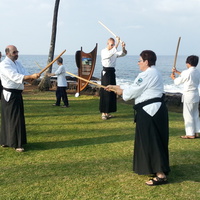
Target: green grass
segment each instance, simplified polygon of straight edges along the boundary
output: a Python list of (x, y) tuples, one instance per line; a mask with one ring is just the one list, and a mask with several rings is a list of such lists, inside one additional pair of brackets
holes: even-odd
[(64, 108), (50, 106), (55, 102), (55, 96), (54, 92), (36, 92), (32, 94), (24, 94), (25, 114), (27, 131), (28, 143), (25, 147), (25, 152), (19, 153), (10, 148), (0, 148), (0, 200), (41, 200), (45, 199), (52, 200), (62, 200), (66, 199), (73, 200), (119, 200), (140, 199), (144, 200), (149, 199), (185, 200), (186, 199), (195, 200), (200, 198), (200, 139), (190, 140), (186, 140), (180, 139), (180, 135), (184, 135), (184, 127), (182, 115), (181, 113), (170, 112), (170, 140), (169, 144), (171, 173), (169, 175), (170, 184), (154, 187), (145, 186), (145, 182), (150, 177), (144, 176), (140, 176), (132, 172), (132, 161), (134, 137), (133, 111), (131, 105), (120, 101), (118, 104), (118, 111), (113, 119), (102, 121), (98, 110), (99, 102), (98, 97), (90, 96), (81, 96), (76, 99), (73, 95), (69, 95), (70, 108)]

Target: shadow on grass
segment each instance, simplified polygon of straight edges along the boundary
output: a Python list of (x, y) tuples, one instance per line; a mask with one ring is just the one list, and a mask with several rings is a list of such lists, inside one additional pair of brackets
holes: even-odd
[(126, 135), (115, 135), (99, 137), (88, 138), (74, 139), (76, 140), (61, 141), (43, 142), (30, 143), (26, 145), (26, 149), (27, 151), (32, 150), (44, 150), (60, 148), (76, 147), (80, 146), (93, 145), (110, 143), (121, 142), (129, 141), (134, 139), (134, 135), (133, 134), (130, 134)]
[(200, 168), (200, 163), (196, 162), (196, 163), (189, 164), (185, 164), (175, 165), (171, 166), (170, 181), (170, 183), (180, 183), (186, 181), (191, 181), (200, 183), (200, 178), (199, 174)]

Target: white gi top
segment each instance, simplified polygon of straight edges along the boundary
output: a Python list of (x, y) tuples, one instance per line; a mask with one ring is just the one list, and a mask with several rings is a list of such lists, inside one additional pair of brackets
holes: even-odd
[[(123, 100), (127, 101), (133, 99), (135, 99), (135, 104), (137, 104), (153, 98), (162, 97), (163, 93), (164, 93), (164, 89), (162, 77), (160, 73), (155, 67), (156, 66), (152, 66), (150, 67), (149, 67), (144, 71), (138, 74), (138, 75), (134, 81), (134, 82), (129, 88), (125, 88), (123, 91), (123, 95), (122, 96)], [(156, 102), (151, 104), (150, 104), (143, 107), (143, 108), (146, 112), (152, 116), (157, 112), (161, 105), (161, 102)]]
[(14, 62), (9, 58), (6, 55), (6, 57), (0, 64), (0, 75), (3, 87), (5, 88), (12, 89), (22, 90), (24, 89), (24, 85), (23, 81), (24, 75), (29, 75), (28, 73), (20, 62), (16, 61)]
[(60, 87), (66, 87), (67, 85), (66, 76), (64, 75), (66, 75), (65, 71), (65, 67), (62, 65), (61, 64), (55, 72), (55, 75), (57, 75), (57, 86)]
[(101, 51), (101, 61), (103, 66), (106, 67), (115, 67), (116, 65), (116, 60), (118, 57), (122, 57), (126, 55), (123, 51), (117, 51), (116, 47), (114, 47), (110, 50), (109, 50), (106, 48)]
[(179, 77), (178, 77), (175, 79), (174, 80), (175, 85), (184, 84), (182, 99), (182, 102), (190, 103), (194, 103), (199, 102), (200, 98), (199, 99), (199, 94), (198, 87), (200, 83), (200, 72), (195, 68), (197, 67), (191, 67), (186, 70), (182, 71), (182, 72)]

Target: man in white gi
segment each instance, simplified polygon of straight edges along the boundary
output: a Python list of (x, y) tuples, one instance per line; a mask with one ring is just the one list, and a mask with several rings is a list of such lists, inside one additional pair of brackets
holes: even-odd
[[(183, 139), (194, 139), (200, 136), (197, 134), (200, 133), (200, 126), (199, 111), (198, 106), (199, 108), (199, 100), (200, 100), (198, 87), (200, 83), (200, 74), (196, 67), (198, 64), (199, 57), (192, 55), (186, 58), (186, 65), (188, 69), (183, 71), (182, 73), (175, 69), (172, 70), (171, 78), (174, 80), (175, 85), (184, 84), (183, 95), (182, 94), (183, 109), (183, 113), (185, 128), (186, 135), (180, 137)], [(176, 78), (175, 77), (175, 73), (179, 74), (180, 76)]]
[[(107, 47), (101, 51), (101, 60), (103, 67), (103, 69), (101, 73), (101, 85), (107, 86), (108, 85), (116, 85), (116, 78), (115, 73), (116, 59), (119, 57), (125, 56), (127, 54), (127, 50), (125, 48), (125, 44), (126, 43), (122, 42), (122, 50), (120, 51), (117, 50), (118, 44), (119, 46), (120, 38), (116, 36), (117, 42), (115, 45), (115, 41), (113, 38), (109, 38), (107, 42)], [(102, 88), (100, 90), (100, 100), (99, 109), (102, 115), (102, 119), (104, 120), (112, 118), (112, 115), (108, 114), (111, 112), (116, 112), (117, 110), (116, 95), (114, 92), (110, 92), (106, 91)]]
[(30, 81), (39, 78), (40, 75), (36, 73), (29, 76), (25, 69), (19, 61), (17, 61), (18, 57), (18, 51), (16, 47), (12, 45), (8, 45), (5, 50), (6, 56), (4, 60), (0, 64), (0, 75), (3, 87), (3, 91), (1, 97), (1, 122), (0, 145), (3, 147), (13, 147), (16, 151), (20, 152), (24, 151), (23, 145), (27, 143), (26, 134), (25, 120), (24, 115), (24, 108), (23, 103), (22, 92), (24, 88), (24, 81)]

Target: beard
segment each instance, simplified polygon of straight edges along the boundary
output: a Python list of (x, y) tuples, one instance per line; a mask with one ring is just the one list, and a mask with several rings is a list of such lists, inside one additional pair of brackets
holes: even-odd
[(14, 58), (14, 60), (17, 60), (18, 59), (18, 55), (15, 55)]

